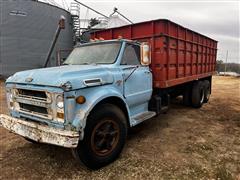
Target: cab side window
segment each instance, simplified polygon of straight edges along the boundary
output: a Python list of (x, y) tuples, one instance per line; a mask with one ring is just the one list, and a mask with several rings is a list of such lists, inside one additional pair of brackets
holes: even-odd
[(122, 59), (121, 64), (122, 65), (140, 65), (140, 47), (136, 45), (130, 44), (126, 44), (126, 45)]

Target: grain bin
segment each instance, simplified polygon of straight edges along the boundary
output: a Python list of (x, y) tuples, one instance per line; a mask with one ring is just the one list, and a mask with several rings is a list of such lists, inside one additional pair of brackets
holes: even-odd
[(66, 27), (61, 32), (50, 61), (49, 66), (56, 66), (56, 50), (61, 49), (71, 49), (73, 46), (73, 28), (71, 14), (67, 11), (56, 6), (32, 0), (1, 0), (0, 3), (0, 76), (6, 77), (18, 71), (43, 67), (45, 60), (56, 30), (60, 17), (63, 16), (66, 18)]

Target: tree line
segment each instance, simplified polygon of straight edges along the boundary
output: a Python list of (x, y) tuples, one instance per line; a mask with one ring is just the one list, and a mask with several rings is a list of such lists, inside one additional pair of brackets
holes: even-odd
[(240, 74), (240, 64), (236, 63), (225, 63), (221, 60), (217, 60), (216, 67), (216, 71), (219, 72), (224, 72), (225, 70), (225, 64), (226, 66), (226, 72), (235, 72), (239, 74)]

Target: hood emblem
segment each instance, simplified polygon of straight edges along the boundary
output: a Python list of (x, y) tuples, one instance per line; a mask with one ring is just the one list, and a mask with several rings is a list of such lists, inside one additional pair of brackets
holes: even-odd
[(33, 78), (29, 77), (25, 79), (25, 82), (32, 82), (33, 80)]

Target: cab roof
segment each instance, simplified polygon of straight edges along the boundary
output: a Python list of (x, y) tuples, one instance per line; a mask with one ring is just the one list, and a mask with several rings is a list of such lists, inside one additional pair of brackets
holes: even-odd
[(90, 41), (86, 43), (76, 45), (75, 47), (79, 47), (87, 45), (96, 44), (106, 43), (117, 42), (126, 42), (130, 43), (139, 44), (140, 46), (140, 42), (127, 39), (112, 39), (110, 40), (100, 40)]

